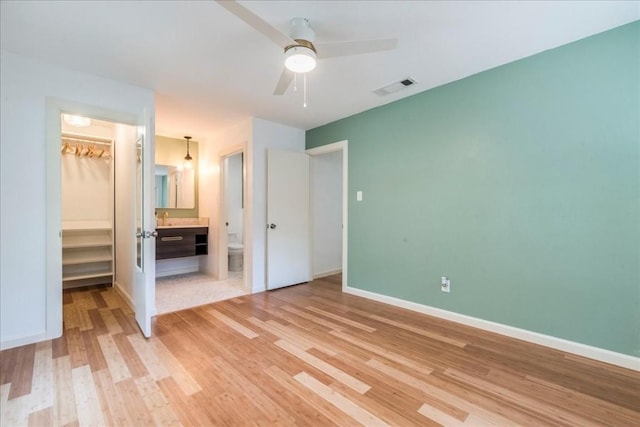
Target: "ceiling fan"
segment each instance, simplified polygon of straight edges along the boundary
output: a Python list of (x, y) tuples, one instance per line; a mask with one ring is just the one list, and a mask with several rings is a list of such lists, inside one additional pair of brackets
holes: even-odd
[(314, 32), (306, 18), (296, 17), (290, 20), (290, 36), (286, 35), (234, 0), (215, 0), (224, 8), (283, 48), (285, 55), (285, 65), (273, 94), (278, 95), (283, 95), (294, 79), (295, 73), (305, 73), (315, 69), (316, 59), (320, 59), (377, 52), (395, 49), (398, 39), (385, 39), (316, 44)]

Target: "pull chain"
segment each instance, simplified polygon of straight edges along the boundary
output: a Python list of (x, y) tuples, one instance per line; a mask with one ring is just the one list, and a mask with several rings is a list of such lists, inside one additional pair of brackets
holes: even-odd
[(307, 106), (307, 74), (305, 73), (303, 77), (303, 107), (306, 108)]
[(294, 92), (297, 92), (297, 77), (298, 73), (294, 73)]

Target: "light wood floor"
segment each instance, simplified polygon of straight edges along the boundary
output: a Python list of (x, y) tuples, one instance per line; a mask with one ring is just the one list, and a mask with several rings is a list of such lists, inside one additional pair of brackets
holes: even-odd
[(143, 339), (127, 306), (112, 289), (92, 289), (64, 294), (65, 333), (59, 339), (0, 352), (2, 427), (25, 425), (139, 426), (154, 425), (302, 425), (311, 426), (334, 425), (448, 425), (509, 425), (640, 426), (640, 373), (627, 370), (340, 293), (338, 275), (308, 284), (221, 302), (157, 317), (152, 339)]

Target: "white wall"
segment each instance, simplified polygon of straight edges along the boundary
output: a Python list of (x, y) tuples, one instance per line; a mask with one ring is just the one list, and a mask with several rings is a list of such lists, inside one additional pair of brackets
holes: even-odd
[(312, 270), (314, 277), (342, 270), (342, 150), (332, 152), (311, 157), (311, 193), (312, 237)]
[(247, 151), (248, 170), (247, 174), (248, 186), (248, 195), (252, 201), (252, 228), (250, 237), (249, 230), (245, 230), (245, 251), (250, 250), (252, 254), (252, 292), (260, 292), (266, 290), (266, 214), (267, 186), (266, 182), (267, 176), (267, 148), (295, 151), (305, 151), (305, 130), (294, 128), (260, 119), (254, 119), (252, 144)]
[(136, 231), (136, 212), (138, 199), (134, 187), (138, 179), (136, 144), (136, 129), (132, 126), (117, 124), (115, 130), (115, 175), (114, 179), (115, 193), (115, 216), (114, 221), (115, 265), (116, 269), (115, 284), (130, 302), (133, 298), (133, 287), (135, 280), (136, 239), (134, 238)]
[[(59, 244), (58, 231), (46, 223), (60, 223), (61, 200), (51, 200), (47, 205), (47, 99), (53, 98), (77, 105), (93, 106), (138, 117), (145, 109), (154, 114), (154, 93), (150, 90), (70, 70), (2, 50), (0, 54), (0, 91), (1, 95), (0, 124), (0, 348), (6, 348), (59, 336), (62, 331), (62, 313), (61, 276), (53, 283), (47, 283), (47, 249), (52, 242)], [(56, 263), (61, 263), (61, 253), (57, 253)], [(59, 154), (60, 148), (58, 140), (56, 149)]]
[(111, 176), (112, 160), (105, 157), (99, 158), (80, 157), (73, 154), (62, 155), (61, 164), (62, 196), (62, 221), (79, 221), (98, 220), (111, 222), (112, 216), (112, 201), (113, 193), (111, 183)]

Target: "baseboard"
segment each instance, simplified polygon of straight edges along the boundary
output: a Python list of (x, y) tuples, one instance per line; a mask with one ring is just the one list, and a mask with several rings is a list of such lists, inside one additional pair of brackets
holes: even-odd
[(116, 281), (114, 281), (114, 287), (115, 289), (118, 293), (125, 301), (130, 308), (135, 314), (135, 305), (133, 300), (131, 296), (126, 291), (122, 285), (121, 285)]
[[(135, 305), (133, 299), (124, 289), (117, 281), (113, 283), (115, 289), (118, 293), (125, 301), (130, 308), (135, 314)], [(154, 302), (154, 306), (150, 310), (150, 317), (153, 317), (157, 315), (157, 307)]]
[(541, 345), (603, 362), (637, 371), (640, 371), (640, 358), (615, 352), (538, 333), (449, 311), (401, 299), (347, 286), (343, 292), (418, 312), (495, 333)]
[(317, 279), (333, 275), (337, 274), (342, 273), (342, 269), (335, 269), (337, 270), (333, 270), (320, 273), (317, 273), (313, 275), (313, 279)]

